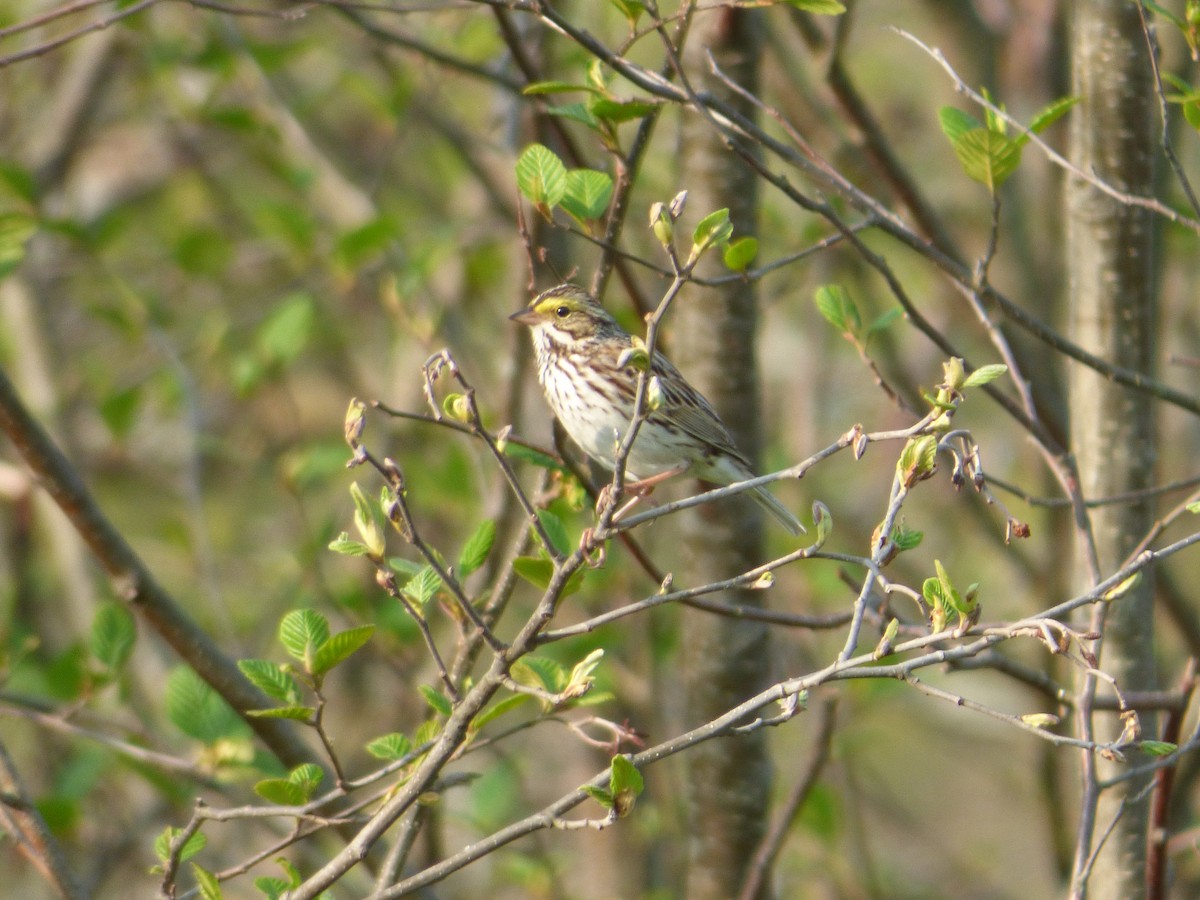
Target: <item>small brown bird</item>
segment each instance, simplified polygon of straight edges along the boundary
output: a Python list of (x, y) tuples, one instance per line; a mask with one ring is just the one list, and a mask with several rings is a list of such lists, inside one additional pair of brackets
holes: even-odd
[[(531, 328), (539, 380), (549, 405), (571, 438), (594, 460), (613, 469), (618, 448), (632, 421), (638, 371), (632, 364), (618, 365), (623, 353), (633, 346), (632, 338), (590, 294), (573, 284), (563, 284), (543, 292), (510, 319)], [(625, 462), (629, 476), (649, 485), (689, 470), (701, 479), (722, 486), (756, 477), (711, 405), (661, 353), (655, 353), (650, 372), (660, 383), (662, 403), (646, 416)], [(805, 531), (799, 520), (762, 485), (749, 494), (794, 536)]]

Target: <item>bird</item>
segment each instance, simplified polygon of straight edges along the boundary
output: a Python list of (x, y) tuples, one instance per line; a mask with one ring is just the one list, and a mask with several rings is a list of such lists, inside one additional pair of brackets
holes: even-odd
[[(609, 469), (615, 468), (618, 449), (632, 422), (639, 371), (632, 358), (636, 351), (633, 337), (586, 290), (566, 282), (542, 292), (509, 319), (530, 328), (539, 381), (549, 406), (573, 441), (592, 459)], [(690, 471), (701, 480), (723, 486), (753, 478), (756, 474), (708, 400), (694, 388), (663, 354), (655, 351), (647, 376), (657, 376), (659, 404), (648, 412), (626, 457), (626, 473), (637, 482), (630, 490), (647, 489), (668, 478)], [(762, 485), (747, 493), (794, 536), (806, 531), (797, 517)]]

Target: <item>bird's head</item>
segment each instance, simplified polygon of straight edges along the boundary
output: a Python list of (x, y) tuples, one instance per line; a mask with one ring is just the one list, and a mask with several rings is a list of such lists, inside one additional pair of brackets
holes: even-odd
[(540, 293), (522, 310), (512, 315), (509, 319), (544, 333), (548, 332), (568, 340), (585, 339), (617, 327), (615, 321), (589, 293), (572, 284), (562, 284)]

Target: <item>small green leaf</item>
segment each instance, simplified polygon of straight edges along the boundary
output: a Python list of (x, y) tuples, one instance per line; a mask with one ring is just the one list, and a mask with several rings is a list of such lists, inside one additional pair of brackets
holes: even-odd
[(515, 572), (522, 578), (540, 589), (547, 589), (554, 573), (554, 564), (548, 559), (541, 557), (520, 557), (514, 560), (513, 567)]
[(285, 365), (300, 355), (314, 331), (316, 316), (316, 303), (310, 295), (303, 293), (295, 293), (286, 298), (275, 307), (259, 329), (256, 341), (261, 360), (270, 365)]
[(901, 524), (896, 527), (892, 534), (892, 540), (898, 549), (902, 551), (912, 550), (919, 546), (923, 540), (924, 534), (922, 531), (910, 529)]
[(693, 233), (693, 257), (698, 256), (713, 245), (721, 245), (727, 242), (732, 234), (733, 228), (728, 208), (721, 208), (707, 215), (697, 225)]
[(553, 546), (552, 549), (560, 555), (565, 556), (571, 552), (571, 543), (565, 526), (558, 516), (546, 509), (539, 509), (537, 513), (542, 526)]
[(512, 665), (510, 672), (514, 680), (519, 683), (557, 694), (567, 685), (567, 676), (565, 668), (558, 662), (547, 657), (529, 654), (523, 657)]
[(1143, 574), (1140, 570), (1135, 572), (1116, 585), (1105, 592), (1101, 599), (1108, 602), (1118, 599), (1126, 595), (1142, 582)]
[[(160, 861), (166, 863), (170, 855), (170, 844), (183, 832), (182, 828), (168, 826), (155, 840), (155, 853)], [(207, 843), (207, 837), (202, 831), (196, 831), (186, 840), (177, 857), (180, 862), (186, 861), (203, 850)]]
[(610, 773), (610, 789), (613, 799), (613, 807), (619, 816), (624, 817), (631, 811), (638, 796), (643, 792), (644, 786), (643, 777), (627, 756), (617, 755), (612, 758)]
[(282, 619), (278, 636), (282, 645), (291, 656), (305, 665), (306, 671), (311, 671), (311, 664), (317, 651), (329, 638), (329, 626), (324, 616), (314, 610), (307, 609), (289, 611)]
[(591, 785), (583, 785), (582, 790), (589, 796), (607, 809), (613, 808), (614, 804), (614, 798), (610, 792), (601, 788)]
[(431, 686), (423, 684), (419, 686), (419, 690), (426, 702), (428, 706), (436, 712), (446, 717), (450, 716), (453, 710), (452, 702), (443, 694)]
[(1007, 373), (1008, 367), (1003, 364), (991, 364), (980, 367), (969, 374), (963, 383), (963, 387), (975, 387), (985, 385), (993, 381)]
[(510, 711), (524, 704), (532, 698), (526, 694), (515, 694), (503, 698), (484, 709), (472, 722), (472, 729), (480, 730), (493, 720)]
[(843, 287), (838, 284), (828, 284), (818, 288), (814, 295), (814, 301), (819, 312), (836, 330), (851, 336), (857, 336), (861, 329), (861, 318), (857, 306)]
[(318, 764), (306, 763), (294, 768), (289, 774), (288, 779), (305, 791), (306, 796), (311, 796), (312, 792), (316, 790), (324, 779), (325, 773)]
[(972, 179), (982, 184), (993, 194), (1016, 169), (1020, 163), (1022, 144), (988, 128), (977, 128), (961, 135), (953, 141), (953, 148), (966, 174)]
[(287, 779), (281, 778), (260, 780), (254, 787), (255, 793), (270, 803), (283, 806), (300, 806), (306, 803), (308, 798), (303, 788)]
[(596, 88), (586, 85), (554, 80), (546, 80), (528, 84), (522, 90), (522, 94), (528, 96), (553, 94), (571, 92), (596, 92)]
[(36, 232), (38, 225), (36, 219), (22, 213), (9, 212), (0, 214), (0, 279), (4, 278), (19, 266), (25, 255), (25, 246)]
[(1189, 513), (1196, 514), (1200, 514), (1200, 501), (1195, 501), (1195, 502), (1188, 504), (1185, 508)]
[(222, 900), (223, 895), (220, 884), (215, 875), (193, 861), (192, 866), (194, 876), (197, 882), (200, 897), (204, 900)]
[(1020, 716), (1022, 722), (1026, 724), (1039, 729), (1052, 727), (1058, 724), (1061, 720), (1059, 716), (1047, 713), (1031, 713)]
[(905, 317), (905, 312), (902, 307), (896, 306), (889, 309), (880, 315), (869, 324), (865, 333), (865, 337), (869, 339), (872, 336), (885, 330), (894, 322)]
[(179, 666), (168, 675), (165, 688), (164, 705), (168, 719), (185, 734), (208, 745), (222, 738), (246, 734), (246, 726), (228, 704), (193, 670), (186, 666)]
[(486, 560), (492, 549), (496, 535), (496, 526), (494, 521), (489, 519), (482, 522), (465, 544), (459, 556), (457, 567), (457, 571), (460, 578), (465, 578), (480, 568)]
[(644, 3), (639, 0), (610, 0), (610, 3), (618, 9), (625, 16), (629, 23), (631, 29), (635, 28), (640, 17), (645, 11)]
[(299, 689), (293, 677), (281, 666), (271, 661), (255, 659), (239, 660), (237, 664), (241, 672), (257, 687), (270, 697), (288, 703), (295, 703), (299, 698)]
[(356, 529), (372, 556), (382, 558), (386, 549), (382, 508), (368, 497), (356, 481), (350, 485), (350, 491), (355, 507), (354, 522)]
[(581, 222), (586, 222), (600, 219), (606, 214), (613, 192), (613, 180), (607, 173), (589, 169), (574, 169), (566, 173), (566, 188), (561, 204), (566, 212)]
[(312, 673), (319, 675), (327, 672), (342, 662), (366, 644), (375, 631), (375, 625), (371, 624), (358, 627), (339, 632), (331, 636), (317, 651), (313, 662)]
[(505, 444), (503, 451), (505, 456), (514, 459), (529, 462), (541, 468), (552, 470), (563, 470), (562, 464), (558, 460), (520, 444), (510, 441)]
[(559, 157), (548, 148), (540, 144), (532, 144), (520, 156), (516, 165), (516, 176), (519, 190), (546, 215), (561, 202), (566, 190), (566, 168)]
[(547, 112), (552, 115), (579, 122), (594, 130), (599, 130), (599, 122), (589, 109), (588, 105), (582, 102), (571, 103), (548, 106)]
[(348, 533), (342, 532), (339, 537), (329, 543), (328, 549), (336, 553), (349, 556), (365, 556), (371, 553), (370, 549), (363, 543), (349, 538)]
[(425, 607), (436, 595), (442, 585), (440, 577), (431, 565), (425, 564), (418, 573), (401, 588), (402, 593), (420, 607)]
[(983, 128), (983, 124), (977, 119), (968, 113), (957, 108), (945, 106), (938, 110), (939, 122), (943, 132), (952, 144), (956, 144), (959, 139), (968, 132)]
[(288, 706), (254, 710), (247, 710), (246, 715), (256, 718), (279, 719), (286, 719), (304, 722), (311, 722), (315, 714), (315, 708), (299, 705)]
[(838, 0), (782, 0), (786, 3), (802, 11), (815, 14), (830, 15), (840, 15), (846, 11), (846, 7)]
[(92, 655), (108, 669), (115, 672), (121, 668), (128, 659), (135, 645), (137, 633), (135, 620), (131, 613), (119, 603), (111, 602), (102, 605), (98, 608), (92, 624), (90, 645)]
[(757, 256), (759, 247), (758, 240), (751, 236), (744, 236), (736, 240), (730, 242), (723, 252), (723, 260), (727, 268), (739, 272), (745, 271)]
[(1177, 744), (1169, 742), (1153, 740), (1144, 740), (1137, 745), (1141, 751), (1152, 756), (1167, 756), (1175, 752), (1179, 749)]
[(652, 102), (639, 100), (627, 100), (623, 101), (601, 96), (596, 96), (587, 104), (589, 110), (597, 119), (616, 124), (643, 118), (652, 114), (658, 109), (658, 104)]
[(407, 736), (401, 733), (391, 733), (370, 741), (366, 746), (366, 750), (375, 758), (389, 762), (401, 759), (408, 755), (412, 749), (412, 743)]
[(1058, 120), (1080, 101), (1080, 96), (1068, 96), (1054, 101), (1045, 107), (1034, 116), (1029, 125), (1030, 130), (1035, 133), (1040, 133)]

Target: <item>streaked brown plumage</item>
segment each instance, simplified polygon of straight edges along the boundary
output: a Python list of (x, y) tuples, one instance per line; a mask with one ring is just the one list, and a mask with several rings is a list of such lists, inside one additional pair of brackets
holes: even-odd
[[(539, 379), (549, 405), (571, 438), (592, 458), (611, 469), (615, 464), (617, 449), (632, 420), (638, 371), (632, 366), (617, 367), (622, 354), (632, 346), (632, 338), (590, 294), (575, 285), (563, 284), (541, 293), (511, 319), (531, 328)], [(697, 477), (722, 486), (754, 477), (754, 472), (710, 404), (661, 353), (655, 353), (651, 371), (662, 387), (662, 402), (644, 420), (625, 463), (630, 477), (642, 480), (689, 470)], [(794, 535), (804, 530), (798, 519), (763, 486), (749, 494)]]

